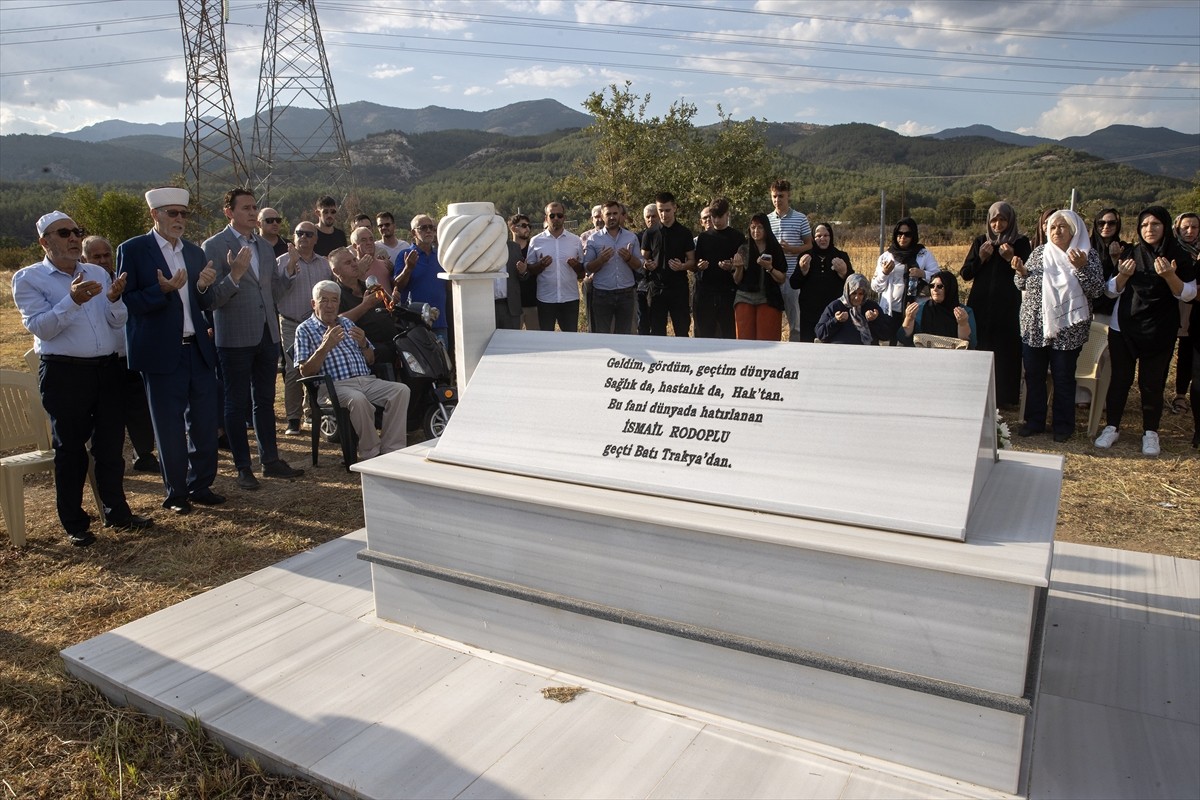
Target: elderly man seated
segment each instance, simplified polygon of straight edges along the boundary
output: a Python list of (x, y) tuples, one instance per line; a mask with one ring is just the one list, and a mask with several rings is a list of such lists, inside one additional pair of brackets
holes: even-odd
[[(382, 380), (371, 375), (370, 365), (374, 360), (374, 348), (363, 331), (338, 313), (342, 290), (334, 281), (320, 281), (312, 290), (313, 315), (301, 323), (296, 330), (295, 362), (301, 376), (328, 375), (333, 381), (339, 403), (348, 409), (352, 424), (358, 436), (358, 455), (360, 460), (401, 449), (406, 445), (407, 416), (410, 392), (406, 385)], [(383, 406), (382, 432), (377, 434), (375, 424), (375, 405)]]

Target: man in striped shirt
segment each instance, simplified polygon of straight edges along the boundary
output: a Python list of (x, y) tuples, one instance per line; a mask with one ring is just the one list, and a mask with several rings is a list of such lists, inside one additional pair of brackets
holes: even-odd
[(777, 178), (769, 188), (774, 209), (768, 216), (772, 231), (778, 240), (786, 257), (788, 279), (780, 288), (784, 299), (785, 311), (789, 324), (792, 342), (797, 339), (800, 325), (800, 315), (798, 303), (798, 292), (790, 287), (790, 278), (796, 268), (799, 256), (812, 249), (813, 238), (810, 224), (806, 216), (790, 207), (790, 181)]
[[(358, 436), (358, 457), (363, 460), (406, 447), (407, 415), (411, 390), (404, 384), (382, 380), (371, 374), (370, 364), (374, 362), (374, 349), (363, 330), (337, 314), (342, 292), (334, 281), (320, 281), (312, 290), (313, 314), (296, 328), (295, 364), (303, 377), (324, 374), (332, 378), (339, 403), (349, 410), (351, 422)], [(375, 408), (378, 404), (384, 408), (381, 432), (375, 430)]]

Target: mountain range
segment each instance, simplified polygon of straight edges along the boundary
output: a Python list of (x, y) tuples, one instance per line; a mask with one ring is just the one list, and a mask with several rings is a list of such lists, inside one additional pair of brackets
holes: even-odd
[[(144, 183), (167, 179), (181, 171), (183, 123), (148, 124), (109, 120), (74, 131), (41, 136), (24, 134), (0, 137), (0, 180), (22, 182)], [(455, 131), (463, 142), (462, 131), (487, 135), (467, 139), (483, 147), (509, 137), (563, 136), (588, 125), (592, 117), (548, 98), (477, 112), (433, 106), (417, 109), (398, 108), (362, 101), (340, 107), (344, 133), (356, 165), (375, 168), (398, 133), (406, 142), (419, 135)], [(902, 142), (906, 151), (924, 150), (919, 141), (940, 142), (977, 138), (1026, 148), (1053, 144), (1132, 167), (1145, 173), (1191, 180), (1200, 170), (1200, 136), (1166, 129), (1116, 125), (1061, 141), (1003, 131), (982, 124), (942, 131), (923, 137), (887, 137), (890, 149)], [(798, 141), (830, 126), (801, 123), (766, 123), (764, 131), (771, 146), (787, 152)], [(313, 129), (324, 114), (314, 109), (288, 108), (277, 122), (287, 134)], [(254, 118), (238, 120), (244, 147), (249, 150)], [(410, 178), (433, 171), (418, 161), (403, 170)], [(389, 160), (407, 160), (402, 152)], [(874, 155), (888, 159), (888, 150)], [(437, 154), (437, 146), (423, 149)], [(935, 157), (931, 172), (938, 173)]]

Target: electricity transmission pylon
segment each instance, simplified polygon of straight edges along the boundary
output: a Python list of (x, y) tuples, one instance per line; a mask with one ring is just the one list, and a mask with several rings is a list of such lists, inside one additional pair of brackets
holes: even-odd
[(268, 0), (261, 67), (252, 141), (251, 156), (259, 205), (270, 203), (270, 193), (291, 182), (302, 180), (320, 184), (323, 192), (336, 196), (350, 190), (350, 157), (318, 22), (314, 0)]
[(231, 185), (246, 186), (249, 177), (228, 79), (224, 27), (228, 6), (220, 0), (179, 0), (178, 5), (185, 52), (187, 75), (183, 156), (183, 173), (195, 207), (213, 209), (216, 202)]

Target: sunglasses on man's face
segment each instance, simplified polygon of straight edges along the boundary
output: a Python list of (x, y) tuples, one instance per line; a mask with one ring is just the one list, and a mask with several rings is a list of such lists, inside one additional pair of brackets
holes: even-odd
[(85, 230), (80, 228), (61, 228), (52, 232), (48, 232), (45, 236), (56, 235), (64, 240), (74, 236), (82, 239), (87, 235)]
[(558, 213), (550, 213), (546, 215), (550, 219), (561, 219), (565, 218), (565, 213)]
[(423, 224), (417, 226), (417, 230), (423, 232), (427, 232), (436, 230), (435, 226), (431, 224)]
[(295, 235), (300, 238), (307, 238), (316, 236), (316, 232), (307, 230), (295, 230)]
[(262, 220), (262, 224), (279, 224), (283, 221), (281, 217), (267, 217)]

